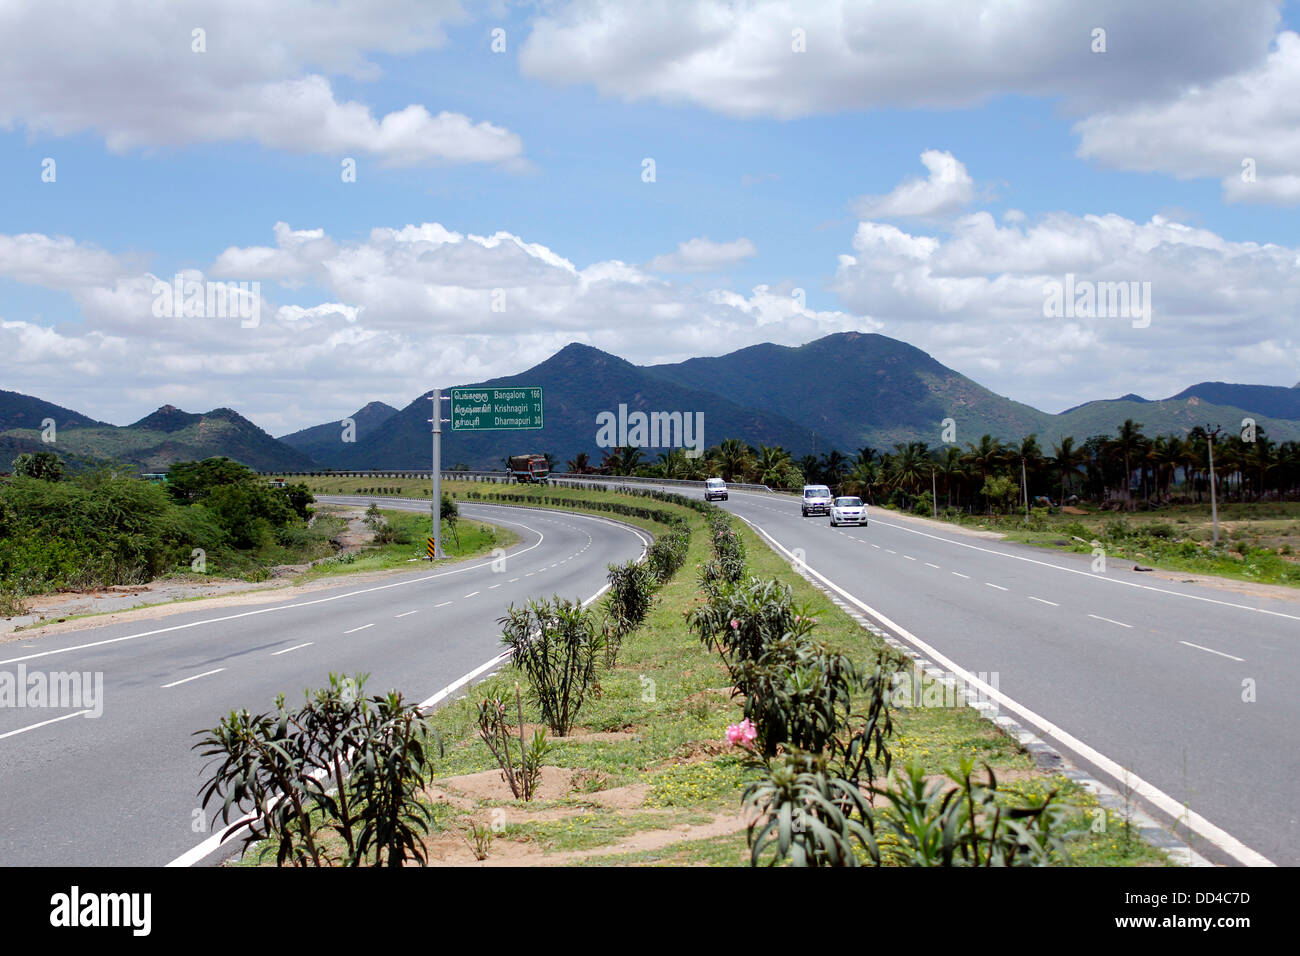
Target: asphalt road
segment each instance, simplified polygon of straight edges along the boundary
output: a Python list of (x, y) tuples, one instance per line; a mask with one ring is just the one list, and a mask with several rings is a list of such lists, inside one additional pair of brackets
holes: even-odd
[[(0, 707), (0, 865), (164, 865), (211, 836), (197, 799), (204, 759), (191, 749), (194, 731), (211, 727), (231, 709), (268, 710), (280, 691), (293, 701), (306, 689), (325, 685), (328, 673), (370, 673), (367, 691), (401, 690), (410, 700), (420, 702), (501, 653), (497, 620), (507, 607), (544, 594), (587, 600), (605, 585), (607, 564), (639, 556), (648, 536), (634, 528), (591, 516), (462, 503), (462, 515), (508, 526), (522, 537), (495, 565), (491, 557), (393, 575), (369, 584), (347, 583), (277, 603), (204, 610), (200, 601), (191, 612), (0, 645), (0, 674), (74, 672), (103, 675), (102, 714), (94, 718), (70, 708)], [(427, 511), (428, 501), (387, 501), (385, 506)], [(371, 499), (321, 498), (366, 504)]]
[(1063, 553), (968, 535), (872, 508), (868, 527), (831, 528), (826, 517), (802, 517), (796, 496), (733, 491), (723, 506), (764, 531), (791, 554), (799, 548), (808, 567), (944, 667), (979, 674), (1004, 697), (998, 708), (1053, 742), (1075, 762), (1122, 793), (1127, 789), (1149, 814), (1167, 824), (1182, 818), (1178, 831), (1198, 852), (1219, 863), (1300, 865), (1300, 816), (1294, 794), (1300, 767), (1300, 602), (1256, 598), (1134, 571), (1132, 563), (1108, 562), (1105, 573), (1093, 573), (1091, 555)]

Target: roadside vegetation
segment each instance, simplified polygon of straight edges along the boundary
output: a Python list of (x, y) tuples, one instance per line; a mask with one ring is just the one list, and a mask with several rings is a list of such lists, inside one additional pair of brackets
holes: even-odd
[[(426, 719), (425, 761), (395, 793), (418, 793), (419, 840), (404, 859), (417, 863), (660, 864), (683, 865), (815, 864), (954, 865), (988, 864), (1163, 865), (1167, 859), (1140, 839), (1129, 815), (1102, 810), (1090, 794), (1062, 775), (1041, 772), (1010, 737), (965, 706), (911, 706), (894, 692), (899, 655), (830, 602), (749, 531), (704, 502), (673, 495), (541, 488), (468, 489), (484, 501), (515, 493), (536, 503), (602, 513), (655, 531), (656, 544), (638, 573), (628, 565), (610, 566), (611, 591), (588, 609), (561, 595), (502, 610), (502, 637), (518, 658)], [(380, 863), (377, 851), (357, 856), (339, 832), (328, 803), (308, 806), (330, 862)], [(243, 858), (246, 865), (273, 865), (283, 846), (274, 832)], [(282, 719), (272, 710), (269, 722), (230, 714), (226, 725), (277, 728)], [(786, 811), (801, 825), (779, 826)]]
[[(268, 579), (274, 567), (312, 565), (298, 582), (328, 575), (402, 567), (425, 556), (428, 515), (376, 508), (365, 520), (371, 539), (362, 547), (343, 546), (349, 522), (329, 509), (313, 508), (315, 498), (304, 483), (272, 483), (242, 465), (221, 457), (172, 465), (165, 482), (142, 481), (132, 470), (105, 466), (68, 475), (59, 456), (42, 451), (15, 459), (12, 476), (0, 480), (0, 617), (23, 615), (28, 597), (59, 591), (85, 591), (121, 585), (139, 585), (163, 578), (189, 582), (221, 577), (255, 581)], [(475, 521), (460, 521), (456, 504), (448, 496), (442, 512), (448, 557), (475, 555), (516, 542), (516, 534)]]

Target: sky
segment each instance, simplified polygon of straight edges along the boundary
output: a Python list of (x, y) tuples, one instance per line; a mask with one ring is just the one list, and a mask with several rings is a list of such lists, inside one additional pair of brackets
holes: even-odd
[[(167, 2), (0, 1), (0, 385), (124, 425), (167, 403), (195, 412), (230, 405), (275, 435), (345, 416), (374, 399), (401, 407), (424, 391), (522, 371), (577, 340), (643, 365), (725, 353), (763, 341), (795, 346), (836, 331), (873, 331), (909, 342), (996, 392), (1051, 412), (1128, 392), (1159, 399), (1203, 380), (1294, 386), (1300, 379), (1300, 19), (1294, 6), (1268, 0), (1006, 0), (453, 3), (429, 0)], [(1126, 310), (1052, 309), (1052, 290), (1118, 287), (1134, 293)]]

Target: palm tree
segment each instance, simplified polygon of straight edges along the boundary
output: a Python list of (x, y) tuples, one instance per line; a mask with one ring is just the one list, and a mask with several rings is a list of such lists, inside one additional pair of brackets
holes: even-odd
[(959, 480), (965, 476), (965, 471), (962, 462), (962, 452), (954, 445), (949, 445), (945, 449), (938, 466), (939, 472), (943, 477), (947, 496), (947, 501), (949, 509), (953, 506), (952, 495), (952, 486), (954, 479)]
[(881, 467), (875, 463), (857, 460), (842, 481), (842, 489), (845, 494), (855, 495), (866, 500), (871, 504), (875, 503), (874, 491), (881, 483)]
[(1061, 486), (1061, 502), (1063, 507), (1065, 499), (1070, 495), (1070, 484), (1069, 480), (1089, 458), (1088, 453), (1085, 449), (1075, 446), (1075, 439), (1071, 436), (1064, 436), (1060, 443), (1053, 446), (1053, 455), (1052, 462), (1059, 471)]
[(722, 441), (716, 449), (714, 456), (722, 473), (720, 477), (732, 482), (744, 481), (753, 463), (748, 446), (739, 439), (730, 438)]
[(760, 445), (755, 460), (754, 469), (759, 483), (766, 484), (779, 484), (787, 475), (789, 470), (793, 463), (789, 452), (779, 446), (772, 447)]
[[(995, 466), (1002, 453), (1002, 445), (989, 434), (984, 434), (978, 444), (966, 443), (969, 451), (964, 457), (965, 462), (979, 472), (981, 489), (987, 480), (989, 471)], [(991, 504), (986, 496), (986, 506), (991, 515)]]
[(844, 475), (848, 470), (850, 462), (840, 451), (834, 449), (822, 456), (820, 466), (822, 473), (822, 480), (827, 484), (833, 486), (840, 484)]
[(587, 474), (594, 470), (591, 466), (589, 457), (587, 453), (583, 452), (576, 455), (574, 459), (568, 460), (567, 467), (569, 472), (575, 474)]
[(613, 475), (632, 476), (643, 460), (643, 454), (640, 448), (632, 446), (624, 446), (605, 453), (603, 457), (600, 470), (606, 474)]
[(684, 448), (674, 448), (665, 453), (660, 453), (655, 469), (661, 477), (669, 479), (682, 479), (685, 475), (687, 461)]
[(806, 482), (811, 483), (820, 483), (822, 479), (821, 469), (818, 460), (815, 455), (807, 454), (798, 460), (797, 466), (804, 476)]
[(914, 494), (921, 481), (929, 476), (928, 449), (926, 443), (919, 441), (899, 443), (894, 446), (894, 453), (891, 457), (888, 475), (890, 483), (896, 488), (903, 490), (904, 494)]
[(1122, 485), (1123, 499), (1128, 511), (1134, 510), (1131, 488), (1132, 462), (1133, 458), (1141, 453), (1146, 441), (1140, 430), (1143, 426), (1129, 418), (1120, 427), (1117, 437), (1111, 440), (1109, 450), (1117, 457), (1122, 458), (1124, 465), (1124, 472)]

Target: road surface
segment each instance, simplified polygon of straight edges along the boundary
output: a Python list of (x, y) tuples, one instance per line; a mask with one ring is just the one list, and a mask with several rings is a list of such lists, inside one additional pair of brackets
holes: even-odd
[[(649, 536), (633, 528), (596, 517), (463, 503), (462, 515), (507, 526), (522, 538), (495, 566), (491, 556), (395, 575), (367, 584), (347, 583), (276, 603), (194, 610), (157, 619), (115, 624), (0, 645), (0, 672), (83, 672), (103, 675), (103, 714), (93, 719), (72, 709), (0, 707), (0, 865), (166, 865), (210, 836), (196, 799), (205, 760), (192, 750), (192, 732), (214, 726), (230, 709), (268, 710), (281, 691), (293, 702), (307, 689), (325, 685), (328, 673), (371, 673), (367, 691), (401, 690), (409, 700), (422, 701), (502, 652), (497, 620), (509, 606), (540, 595), (587, 599), (605, 585), (608, 564), (639, 556)], [(428, 511), (428, 501), (385, 501), (385, 507)], [(322, 498), (365, 505), (372, 499)]]

